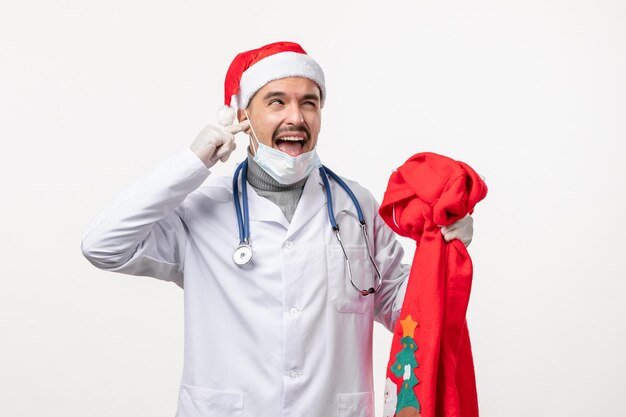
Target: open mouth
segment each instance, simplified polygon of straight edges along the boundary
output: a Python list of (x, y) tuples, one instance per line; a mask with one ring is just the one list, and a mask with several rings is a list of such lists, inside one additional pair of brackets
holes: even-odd
[(293, 157), (299, 156), (302, 152), (304, 145), (307, 141), (303, 138), (298, 136), (284, 136), (275, 140), (276, 145), (279, 150)]

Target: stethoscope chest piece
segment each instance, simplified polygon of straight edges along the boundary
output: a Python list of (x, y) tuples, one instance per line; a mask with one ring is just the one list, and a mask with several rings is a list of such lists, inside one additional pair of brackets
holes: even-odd
[(233, 254), (233, 262), (238, 265), (242, 266), (247, 264), (251, 261), (253, 253), (250, 244), (241, 243), (235, 250)]

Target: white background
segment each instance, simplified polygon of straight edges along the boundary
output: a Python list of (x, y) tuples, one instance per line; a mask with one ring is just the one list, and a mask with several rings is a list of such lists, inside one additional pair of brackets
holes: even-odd
[[(625, 237), (626, 7), (623, 1), (592, 0), (446, 1), (332, 2), (252, 1), (2, 1), (0, 8), (0, 182), (2, 215), (0, 317), (0, 415), (16, 417), (174, 416), (182, 362), (183, 323), (182, 292), (175, 284), (97, 271), (80, 254), (80, 238), (88, 223), (126, 185), (150, 171), (158, 161), (189, 145), (204, 124), (215, 121), (216, 110), (223, 101), (222, 83), (227, 66), (236, 53), (281, 39), (298, 41), (325, 68), (328, 92), (319, 147), (323, 163), (368, 187), (380, 201), (390, 172), (417, 151), (434, 151), (467, 162), (485, 177), (491, 191), (475, 212), (475, 240), (469, 248), (475, 262), (475, 279), (468, 317), (474, 350), (481, 411), (483, 417), (626, 415)], [(382, 391), (391, 335), (377, 324), (375, 341), (377, 415), (382, 412)], [(246, 140), (242, 135), (234, 160), (241, 160)], [(409, 256), (415, 247), (403, 239)]]

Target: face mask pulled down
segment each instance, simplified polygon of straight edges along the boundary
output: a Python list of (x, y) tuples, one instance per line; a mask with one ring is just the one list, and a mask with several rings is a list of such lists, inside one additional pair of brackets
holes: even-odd
[[(252, 144), (257, 143), (253, 160), (267, 173), (280, 184), (287, 185), (293, 184), (307, 177), (312, 172), (322, 166), (321, 162), (316, 152), (316, 148), (297, 157), (293, 157), (283, 152), (263, 144), (259, 141), (251, 123), (250, 124), (253, 139)], [(251, 120), (245, 111), (244, 111), (249, 121)]]

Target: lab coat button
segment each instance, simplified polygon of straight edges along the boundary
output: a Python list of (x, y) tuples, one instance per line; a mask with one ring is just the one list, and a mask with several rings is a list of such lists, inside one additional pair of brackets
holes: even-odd
[(297, 316), (300, 312), (301, 311), (297, 308), (292, 306), (291, 308), (290, 306), (289, 312), (291, 316)]
[(300, 371), (294, 370), (290, 372), (289, 375), (291, 379), (295, 379), (299, 377), (302, 374), (299, 372)]
[(286, 249), (292, 249), (294, 247), (294, 243), (291, 241), (286, 241), (284, 245)]

